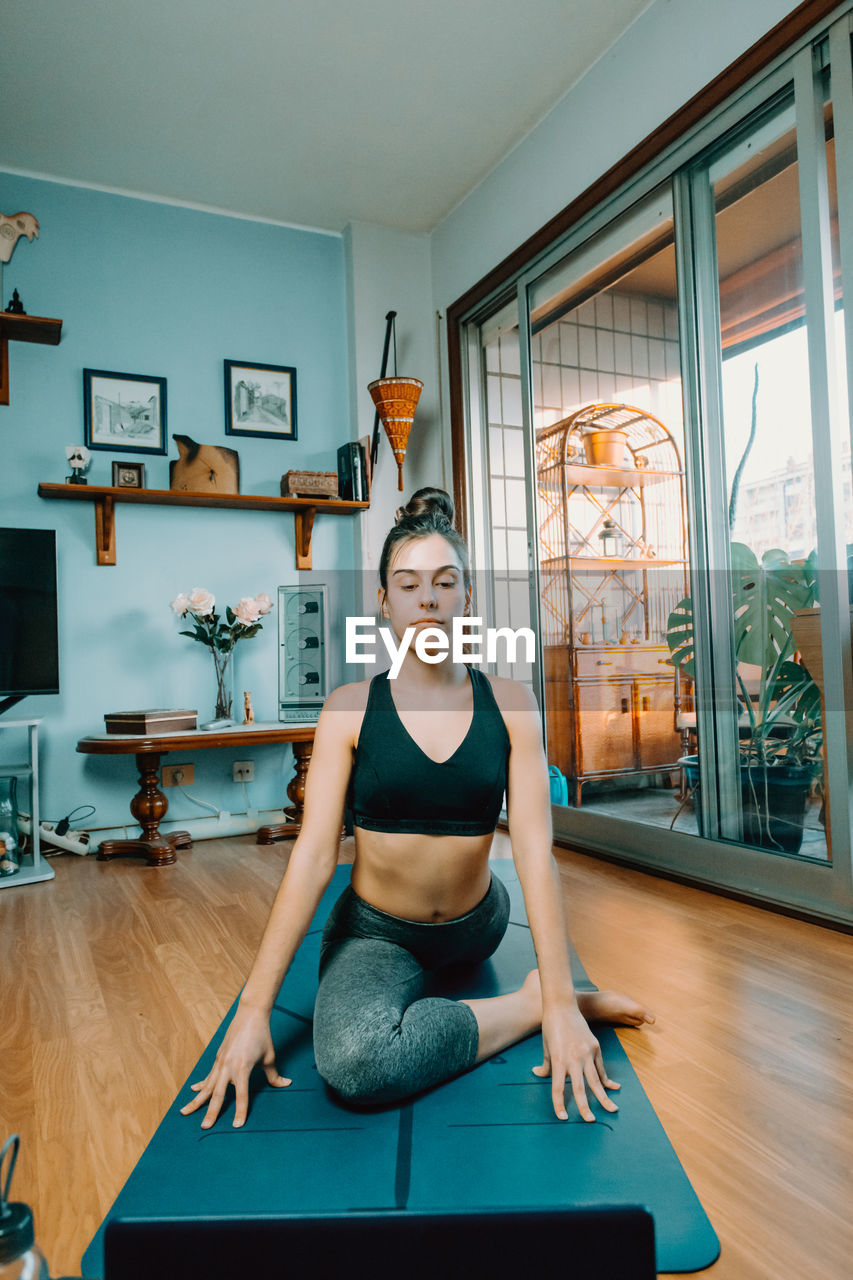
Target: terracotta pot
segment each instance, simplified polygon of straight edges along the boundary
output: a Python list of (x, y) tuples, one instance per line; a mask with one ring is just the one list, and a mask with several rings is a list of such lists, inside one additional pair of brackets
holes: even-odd
[(623, 467), (625, 460), (625, 452), (627, 445), (628, 437), (626, 432), (615, 429), (609, 430), (593, 431), (586, 433), (583, 437), (583, 442), (587, 463), (594, 465), (614, 467)]

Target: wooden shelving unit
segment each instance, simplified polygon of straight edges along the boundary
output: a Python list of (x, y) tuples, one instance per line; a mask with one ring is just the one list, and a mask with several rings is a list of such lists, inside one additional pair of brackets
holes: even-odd
[(316, 514), (349, 515), (369, 507), (369, 503), (334, 499), (222, 494), (150, 489), (135, 489), (104, 486), (41, 483), (38, 487), (38, 494), (41, 498), (88, 502), (94, 504), (97, 563), (101, 565), (116, 565), (115, 504), (120, 503), (165, 506), (206, 507), (292, 513), (294, 518), (297, 570), (312, 569), (312, 534)]
[[(682, 470), (678, 449), (668, 429), (650, 414), (632, 406), (601, 404), (588, 406), (537, 433), (537, 477), (540, 501), (540, 558), (549, 762), (561, 767), (574, 791), (574, 804), (580, 807), (584, 783), (591, 780), (612, 779), (676, 768), (681, 741), (675, 730), (674, 673), (665, 639), (668, 612), (686, 592), (686, 533)], [(584, 435), (589, 431), (621, 431), (622, 460), (614, 447), (615, 463), (587, 461)]]
[(9, 404), (9, 376), (8, 343), (13, 340), (48, 345), (58, 345), (61, 336), (62, 320), (50, 318), (8, 313), (0, 311), (0, 404)]

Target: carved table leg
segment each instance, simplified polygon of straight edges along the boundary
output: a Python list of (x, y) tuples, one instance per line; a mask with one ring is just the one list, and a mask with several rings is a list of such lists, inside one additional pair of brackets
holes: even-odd
[(137, 839), (102, 841), (98, 854), (98, 860), (107, 861), (118, 856), (145, 856), (149, 866), (164, 866), (176, 863), (175, 848), (191, 846), (192, 840), (188, 831), (175, 831), (164, 837), (158, 827), (168, 811), (168, 800), (158, 787), (161, 753), (137, 753), (136, 758), (139, 775), (139, 790), (130, 803), (131, 813), (142, 828), (142, 836)]
[(313, 742), (292, 742), (295, 766), (295, 772), (286, 789), (292, 804), (283, 808), (288, 819), (283, 823), (258, 828), (256, 843), (263, 845), (272, 844), (279, 840), (296, 837), (301, 829), (304, 805), (305, 783), (311, 758)]

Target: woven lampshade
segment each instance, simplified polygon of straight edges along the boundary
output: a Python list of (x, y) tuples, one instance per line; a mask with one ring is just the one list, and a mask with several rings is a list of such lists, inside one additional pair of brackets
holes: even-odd
[(403, 480), (402, 467), (408, 439), (417, 404), (424, 384), (416, 378), (396, 377), (379, 378), (369, 384), (368, 388), (391, 445), (398, 467), (398, 490), (403, 491)]

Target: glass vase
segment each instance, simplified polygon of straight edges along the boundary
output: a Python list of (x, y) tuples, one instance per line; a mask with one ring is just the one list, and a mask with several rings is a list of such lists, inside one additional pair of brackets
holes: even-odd
[(225, 651), (213, 649), (212, 653), (215, 671), (215, 697), (214, 720), (232, 720), (233, 696), (233, 650)]
[(0, 876), (14, 875), (20, 868), (18, 821), (18, 815), (16, 798), (17, 778), (13, 777), (0, 777)]

